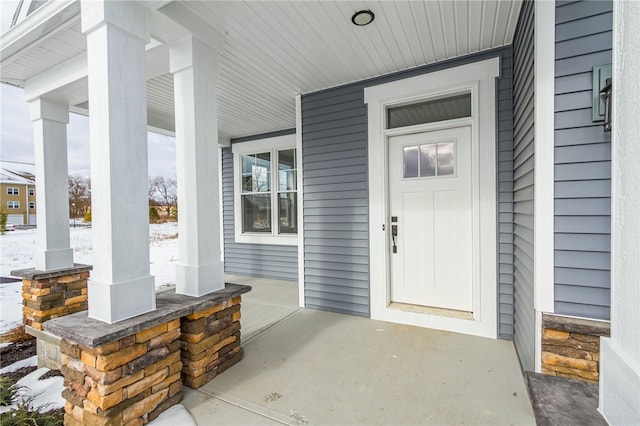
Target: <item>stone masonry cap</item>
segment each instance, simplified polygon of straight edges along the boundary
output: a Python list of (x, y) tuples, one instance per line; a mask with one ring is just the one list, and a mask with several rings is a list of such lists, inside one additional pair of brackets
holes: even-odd
[(76, 274), (92, 270), (92, 265), (76, 264), (72, 267), (48, 271), (43, 271), (32, 268), (11, 271), (11, 275), (16, 277), (25, 278), (29, 280), (38, 280), (58, 277)]
[(199, 297), (193, 297), (177, 294), (173, 292), (161, 292), (156, 295), (156, 310), (111, 324), (88, 317), (87, 311), (80, 312), (55, 319), (45, 322), (43, 326), (46, 331), (59, 337), (88, 347), (97, 347), (153, 327), (217, 305), (230, 298), (237, 297), (252, 290), (250, 286), (227, 283), (224, 289)]

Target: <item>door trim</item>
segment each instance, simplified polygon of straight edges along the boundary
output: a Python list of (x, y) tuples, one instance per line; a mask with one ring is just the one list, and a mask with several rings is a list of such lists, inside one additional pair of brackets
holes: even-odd
[[(495, 338), (497, 334), (497, 314), (496, 167), (496, 79), (499, 75), (500, 62), (498, 57), (490, 59), (375, 86), (364, 88), (365, 102), (368, 106), (369, 223), (370, 243), (370, 299), (371, 318), (381, 320)], [(403, 311), (389, 308), (390, 294), (388, 232), (382, 229), (388, 227), (388, 190), (387, 137), (393, 134), (434, 130), (460, 126), (462, 121), (470, 122), (472, 127), (472, 183), (474, 214), (473, 297), (473, 319), (464, 319), (434, 314)], [(455, 93), (462, 91), (472, 91), (472, 118), (414, 126), (401, 129), (385, 130), (385, 110), (390, 106)]]

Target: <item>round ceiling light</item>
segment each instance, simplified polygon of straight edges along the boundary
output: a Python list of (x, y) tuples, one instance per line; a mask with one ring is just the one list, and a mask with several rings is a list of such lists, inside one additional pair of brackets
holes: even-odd
[(354, 14), (351, 19), (353, 24), (360, 26), (364, 26), (370, 24), (374, 20), (375, 16), (373, 12), (369, 10), (362, 10), (355, 13)]

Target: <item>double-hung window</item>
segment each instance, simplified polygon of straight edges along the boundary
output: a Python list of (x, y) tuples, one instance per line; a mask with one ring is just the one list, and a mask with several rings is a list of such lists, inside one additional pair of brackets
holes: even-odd
[(298, 219), (297, 209), (298, 201), (297, 175), (298, 171), (295, 144), (295, 134), (277, 137), (233, 144), (232, 148), (234, 156), (234, 210), (236, 242), (291, 245), (297, 245)]
[(17, 187), (7, 187), (7, 194), (10, 195), (19, 195), (19, 188)]
[(7, 201), (7, 208), (10, 209), (19, 209), (20, 207), (20, 202), (18, 201)]

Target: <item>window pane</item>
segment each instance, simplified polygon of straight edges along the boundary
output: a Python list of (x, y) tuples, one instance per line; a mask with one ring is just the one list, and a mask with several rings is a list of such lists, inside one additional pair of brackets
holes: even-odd
[(460, 118), (471, 116), (471, 93), (464, 94), (407, 105), (389, 108), (387, 111), (387, 127), (388, 129)]
[(403, 147), (403, 178), (409, 178), (418, 177), (418, 149), (417, 145), (412, 147)]
[(270, 181), (271, 171), (270, 152), (257, 154), (247, 155), (242, 155), (242, 193), (270, 192)]
[(437, 164), (437, 175), (440, 176), (446, 175), (450, 175), (454, 174), (454, 142), (443, 142), (437, 144), (437, 155), (438, 159)]
[(242, 232), (262, 232), (271, 233), (271, 195), (267, 194), (262, 194), (258, 195), (241, 195), (242, 205)]
[(436, 176), (436, 144), (428, 144), (420, 146), (420, 176), (425, 177)]
[(284, 234), (297, 234), (297, 193), (293, 192), (291, 193), (283, 193), (279, 194), (279, 233)]
[(283, 150), (278, 152), (278, 191), (291, 191), (296, 190), (296, 149), (291, 149), (289, 150)]

